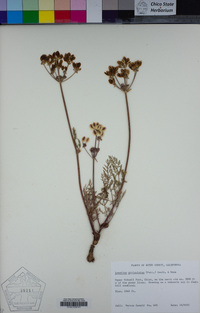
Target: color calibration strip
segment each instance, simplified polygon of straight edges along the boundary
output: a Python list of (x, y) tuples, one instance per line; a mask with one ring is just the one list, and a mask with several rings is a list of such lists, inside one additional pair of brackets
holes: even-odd
[(64, 23), (117, 23), (130, 22), (130, 19), (134, 17), (134, 0), (0, 0), (0, 24), (42, 24), (57, 23), (55, 24)]

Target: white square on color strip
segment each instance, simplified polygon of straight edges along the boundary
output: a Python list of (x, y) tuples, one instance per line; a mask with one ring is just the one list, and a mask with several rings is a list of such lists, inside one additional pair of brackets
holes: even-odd
[(102, 0), (87, 0), (87, 23), (102, 23)]

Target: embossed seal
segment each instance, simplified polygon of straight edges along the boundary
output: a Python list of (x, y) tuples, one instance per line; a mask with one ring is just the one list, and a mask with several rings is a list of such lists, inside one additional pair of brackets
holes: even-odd
[(137, 5), (136, 7), (138, 15), (139, 14), (146, 14), (148, 10), (148, 5), (144, 0), (140, 0)]
[(2, 284), (2, 288), (4, 292), (10, 311), (38, 311), (40, 307), (45, 287), (46, 284), (23, 267), (22, 267), (16, 272)]

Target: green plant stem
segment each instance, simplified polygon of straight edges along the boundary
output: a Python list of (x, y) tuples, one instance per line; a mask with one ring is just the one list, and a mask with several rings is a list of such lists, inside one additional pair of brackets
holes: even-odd
[(66, 116), (68, 124), (71, 137), (74, 147), (76, 155), (77, 166), (78, 178), (79, 187), (82, 199), (83, 202), (87, 213), (90, 224), (93, 234), (97, 233), (96, 232), (94, 227), (93, 222), (91, 218), (88, 213), (87, 207), (85, 202), (83, 193), (82, 189), (81, 176), (80, 167), (79, 156), (79, 152), (77, 150), (74, 138), (73, 139), (73, 135), (70, 121), (68, 112), (64, 95), (61, 81), (59, 84), (60, 86), (61, 93), (64, 106)]

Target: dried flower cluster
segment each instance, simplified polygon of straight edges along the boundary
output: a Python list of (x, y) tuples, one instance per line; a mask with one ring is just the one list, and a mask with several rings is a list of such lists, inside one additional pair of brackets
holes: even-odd
[(90, 157), (96, 161), (97, 154), (99, 153), (100, 149), (100, 141), (102, 141), (102, 137), (104, 136), (104, 133), (106, 129), (106, 127), (105, 127), (98, 122), (93, 122), (93, 123), (89, 125), (89, 126), (92, 131), (93, 135), (95, 135), (95, 139), (94, 146), (92, 146), (88, 152), (87, 148), (87, 144), (89, 141), (90, 140), (89, 137), (84, 136), (83, 138), (82, 136), (82, 146)]
[(90, 138), (83, 136), (85, 137), (82, 137), (83, 148), (84, 146), (85, 148), (88, 142), (89, 142)]
[(104, 135), (105, 129), (106, 131), (106, 127), (105, 127), (97, 122), (98, 123), (93, 122), (95, 123), (90, 124), (90, 128), (93, 132), (93, 135), (97, 136), (97, 140), (101, 140), (101, 137), (105, 136)]
[[(46, 55), (44, 54), (40, 57), (41, 63), (52, 77), (53, 78), (60, 83), (65, 81), (72, 77), (74, 74), (81, 70), (81, 64), (80, 62), (76, 63), (74, 61), (76, 58), (73, 54), (69, 53), (64, 54), (64, 55), (57, 51), (52, 54)], [(70, 65), (72, 65), (73, 71), (73, 73), (69, 76), (67, 76), (67, 72), (69, 68)]]
[[(128, 92), (130, 91), (134, 81), (136, 74), (139, 70), (139, 68), (142, 64), (142, 61), (139, 61), (131, 62), (129, 58), (123, 57), (121, 61), (117, 61), (118, 66), (109, 66), (107, 71), (105, 73), (109, 78), (108, 82), (124, 92)], [(129, 80), (131, 71), (135, 72), (130, 83), (128, 83), (128, 78)], [(118, 78), (123, 78), (123, 82), (121, 84)]]

